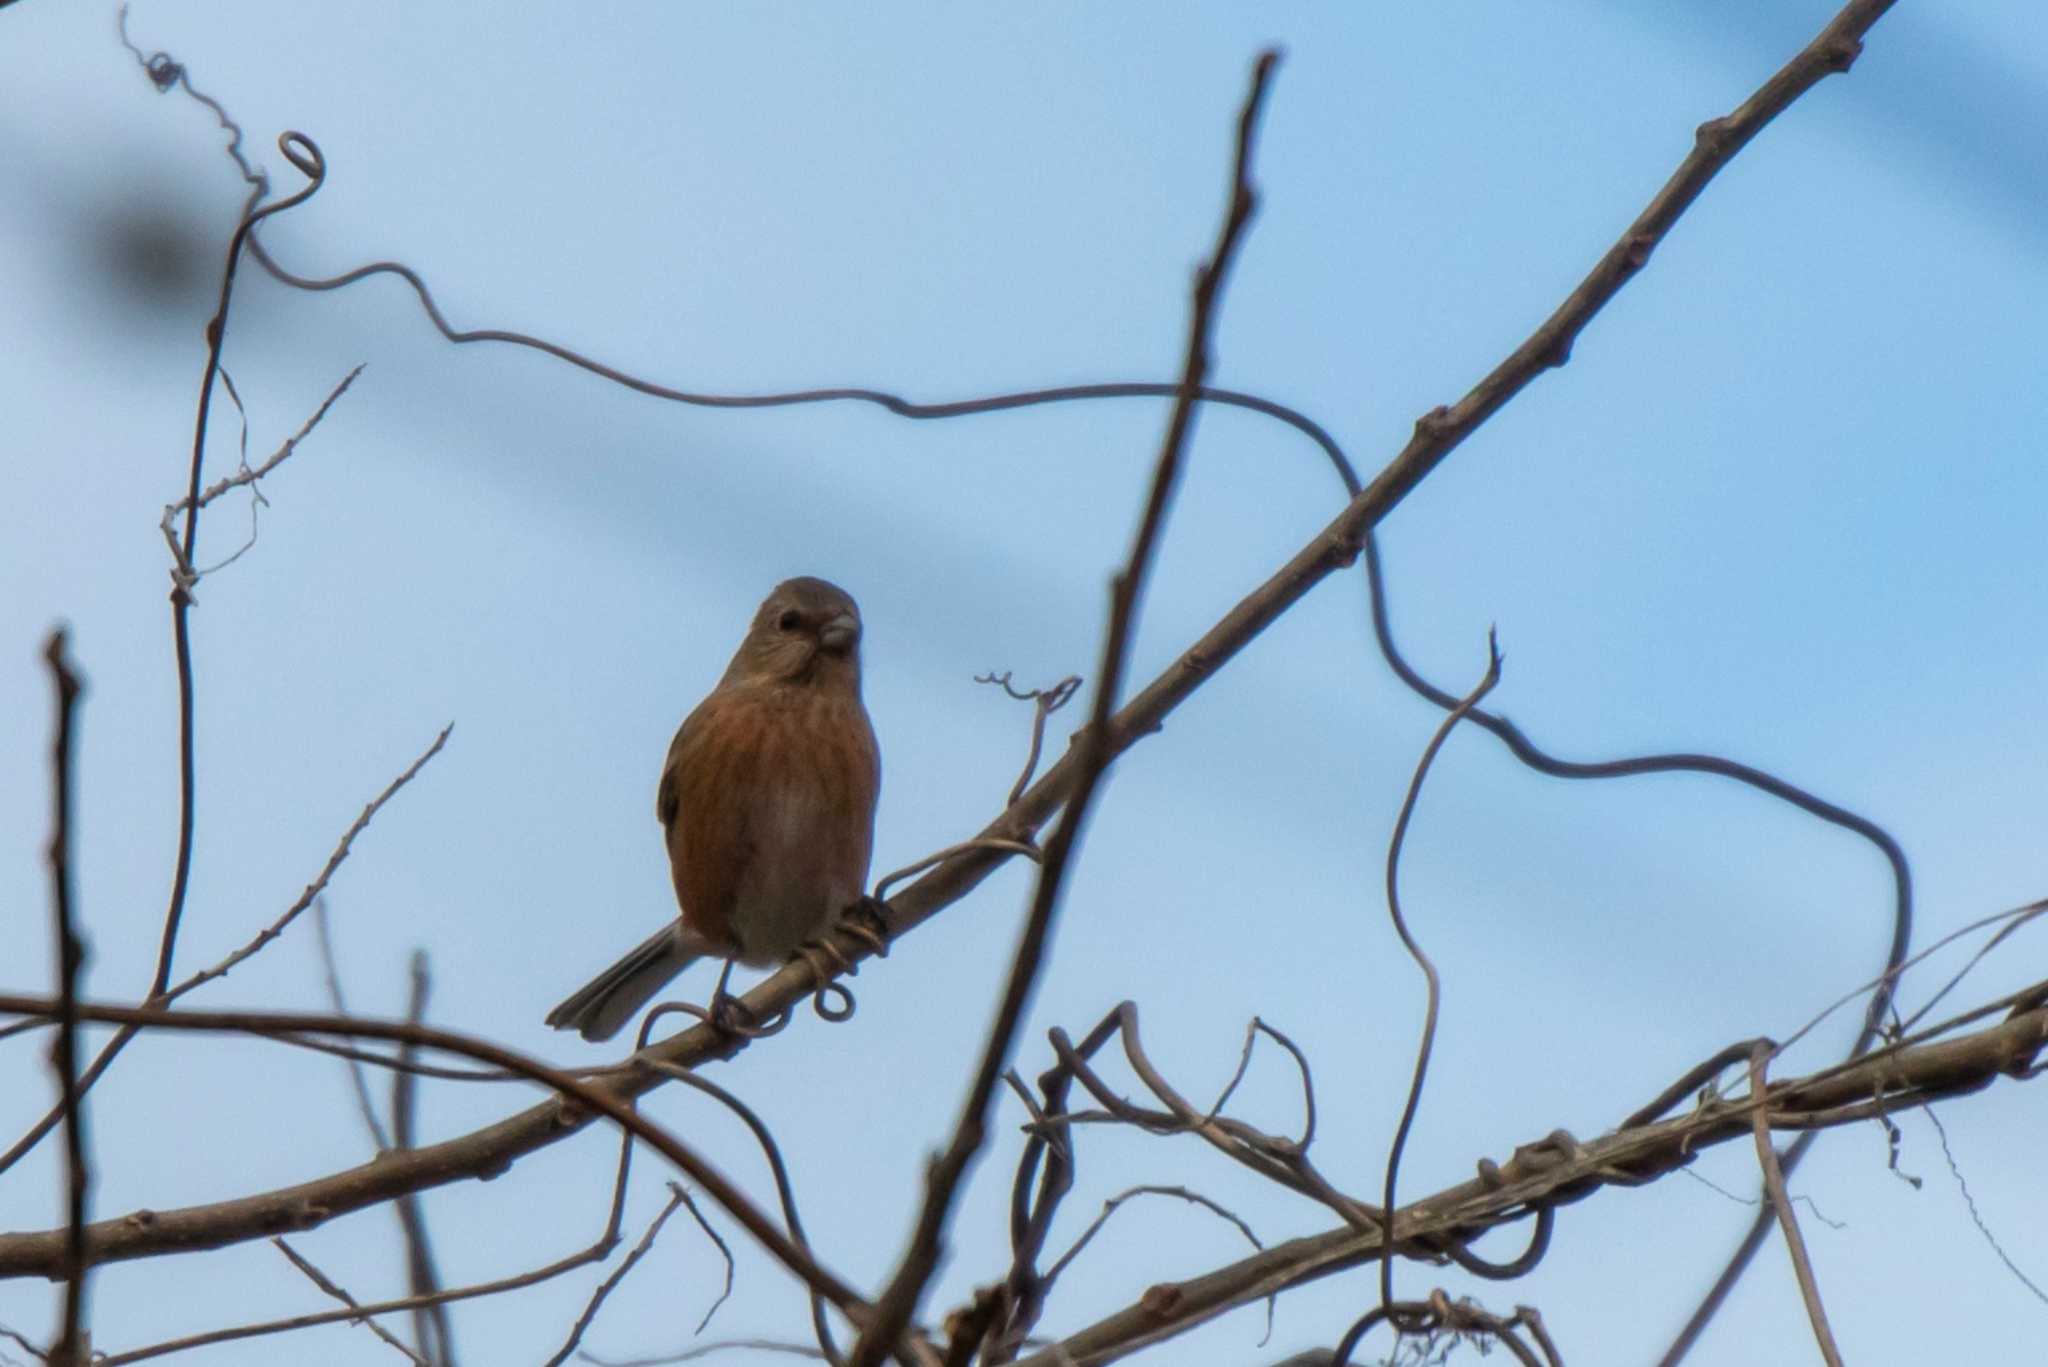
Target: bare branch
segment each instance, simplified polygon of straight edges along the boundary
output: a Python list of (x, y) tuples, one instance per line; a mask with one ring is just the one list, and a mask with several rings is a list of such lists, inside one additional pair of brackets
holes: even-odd
[(352, 851), (353, 843), (367, 828), (378, 812), (426, 766), (444, 747), (455, 723), (451, 722), (442, 728), (429, 746), (367, 804), (343, 834), (316, 876), (277, 920), (219, 962), (186, 978), (156, 999), (158, 1005), (167, 1005), (207, 982), (227, 975), (230, 971), (277, 939), (323, 892)]
[[(322, 1271), (292, 1248), (282, 1237), (271, 1241), (289, 1261), (321, 1290), (358, 1313), (363, 1309), (350, 1293), (327, 1277)], [(379, 1338), (421, 1367), (434, 1367), (428, 1358), (405, 1343), (367, 1314), (358, 1321)]]
[(1768, 1090), (1764, 1071), (1769, 1049), (1760, 1043), (1748, 1061), (1752, 1100), (1756, 1103), (1750, 1117), (1757, 1152), (1771, 1206), (1782, 1231), (1818, 1347), (1828, 1367), (1842, 1367), (1842, 1360), (1823, 1307), (1807, 1249), (1787, 1193), (1777, 1153), (1771, 1141)]
[(913, 1317), (942, 1251), (942, 1236), (959, 1183), (984, 1141), (988, 1108), (1043, 957), (1065, 873), (1100, 778), (1116, 755), (1106, 736), (1121, 684), (1137, 610), (1192, 427), (1197, 392), (1207, 377), (1211, 313), (1255, 204), (1249, 169), (1258, 117), (1278, 53), (1268, 50), (1257, 59), (1239, 121), (1229, 206), (1211, 261), (1196, 275), (1181, 390), (1156, 465), (1146, 506), (1124, 569), (1115, 579), (1091, 720), (1078, 743), (1079, 765), (1061, 820), (1048, 842), (1032, 904), (1001, 1003), (948, 1148), (930, 1167), (924, 1204), (898, 1270), (877, 1304), (874, 1323), (862, 1332), (849, 1357), (850, 1367), (876, 1367)]

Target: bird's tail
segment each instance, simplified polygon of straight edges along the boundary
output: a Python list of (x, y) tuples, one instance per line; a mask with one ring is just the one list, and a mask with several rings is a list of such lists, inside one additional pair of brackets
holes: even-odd
[(669, 924), (556, 1006), (545, 1019), (547, 1024), (559, 1029), (574, 1028), (588, 1041), (608, 1040), (686, 966), (705, 954), (707, 946), (678, 923)]

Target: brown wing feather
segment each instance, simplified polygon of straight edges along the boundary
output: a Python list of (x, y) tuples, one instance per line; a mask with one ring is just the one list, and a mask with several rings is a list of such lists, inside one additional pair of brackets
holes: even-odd
[(755, 731), (741, 690), (715, 690), (685, 720), (672, 742), (658, 793), (657, 812), (664, 825), (674, 887), (684, 924), (721, 947), (732, 947), (729, 920), (739, 878), (748, 863), (747, 803), (732, 800)]

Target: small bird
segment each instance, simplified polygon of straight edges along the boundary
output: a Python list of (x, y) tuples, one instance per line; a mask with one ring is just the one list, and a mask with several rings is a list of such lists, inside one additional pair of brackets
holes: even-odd
[(758, 967), (775, 966), (826, 934), (864, 895), (880, 776), (879, 752), (860, 691), (859, 610), (847, 592), (821, 578), (799, 577), (782, 582), (765, 598), (717, 687), (684, 719), (669, 748), (657, 791), (656, 814), (664, 830), (680, 917), (550, 1011), (548, 1025), (578, 1030), (589, 1041), (609, 1039), (691, 961), (712, 955)]

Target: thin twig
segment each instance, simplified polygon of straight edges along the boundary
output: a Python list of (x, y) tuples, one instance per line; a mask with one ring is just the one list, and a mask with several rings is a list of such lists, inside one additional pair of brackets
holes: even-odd
[(886, 902), (888, 890), (895, 884), (955, 858), (960, 855), (976, 851), (998, 851), (1022, 856), (1036, 862), (1041, 861), (1042, 853), (1037, 846), (1025, 841), (980, 837), (948, 846), (886, 875), (876, 882), (873, 898), (878, 902)]
[(2048, 1304), (2048, 1294), (2018, 1266), (1989, 1228), (1974, 1199), (1950, 1145), (1947, 1132), (1932, 1106), (1923, 1104), (1921, 1108), (1935, 1128), (1943, 1154), (1973, 1223), (1986, 1243), (2006, 1268), (2038, 1300)]
[(1034, 714), (1030, 742), (1025, 763), (1006, 800), (1006, 807), (1015, 805), (1029, 785), (1036, 771), (1041, 753), (1045, 728), (1050, 714), (1065, 706), (1078, 691), (1083, 681), (1080, 676), (1069, 675), (1048, 688), (1020, 690), (1015, 687), (1008, 671), (998, 675), (992, 672), (975, 677), (975, 682), (998, 686), (1013, 700), (1034, 702)]
[(1223, 1205), (1184, 1186), (1172, 1185), (1141, 1184), (1127, 1189), (1105, 1200), (1101, 1211), (1069, 1248), (1043, 1275), (1048, 1285), (1057, 1279), (1123, 1205), (1136, 1197), (1146, 1195), (1175, 1197), (1206, 1209), (1234, 1225), (1257, 1250), (1266, 1247), (1245, 1220)]
[(823, 1360), (823, 1354), (809, 1345), (757, 1338), (741, 1338), (704, 1344), (664, 1356), (627, 1359), (607, 1359), (585, 1352), (579, 1353), (579, 1357), (600, 1367), (658, 1367), (695, 1361), (737, 1349), (774, 1353), (813, 1360)]
[(930, 1167), (917, 1226), (886, 1291), (877, 1303), (874, 1323), (862, 1332), (849, 1357), (850, 1367), (877, 1367), (912, 1319), (941, 1254), (942, 1237), (960, 1181), (984, 1141), (988, 1108), (1041, 963), (1067, 868), (1101, 776), (1115, 756), (1105, 734), (1118, 698), (1137, 610), (1193, 424), (1197, 391), (1208, 376), (1210, 321), (1221, 287), (1255, 206), (1250, 165), (1258, 117), (1278, 53), (1269, 50), (1258, 57), (1239, 119), (1229, 204), (1214, 253), (1196, 277), (1181, 388), (1156, 465), (1144, 512), (1124, 568), (1115, 579), (1090, 723), (1081, 735), (1079, 768), (1063, 814), (1047, 844), (1032, 904), (1002, 999), (948, 1148)]
[[(1494, 631), (1488, 630), (1488, 664), (1479, 683), (1441, 721), (1417, 763), (1393, 829), (1385, 863), (1385, 894), (1389, 914), (1400, 939), (1426, 977), (1427, 996), (1423, 1025), (1411, 1081), (1400, 1120), (1390, 1148), (1384, 1182), (1382, 1208), (1389, 1213), (1397, 1210), (1396, 1189), (1399, 1164), (1419, 1104), (1433, 1047), (1440, 1002), (1441, 985), (1437, 969), (1412, 934), (1401, 911), (1398, 888), (1400, 856), (1419, 795), (1430, 768), (1454, 728), (1499, 682), (1502, 661)], [(1390, 1226), (1382, 1243), (1379, 1284), (1381, 1307), (1392, 1307), (1392, 1258), (1398, 1231)]]
[(78, 984), (87, 951), (76, 929), (71, 858), (76, 710), (83, 684), (67, 659), (67, 631), (59, 626), (48, 636), (43, 654), (51, 676), (55, 706), (50, 755), (50, 837), (45, 851), (50, 882), (57, 1029), (50, 1053), (56, 1080), (65, 1141), (66, 1223), (62, 1317), (47, 1359), (58, 1367), (82, 1367), (90, 1355), (85, 1304), (89, 1265), (87, 1251), (87, 1206), (92, 1175), (86, 1154), (86, 1128), (78, 1070), (79, 1011)]
[[(259, 482), (291, 456), (299, 444), (319, 425), (335, 402), (345, 393), (365, 367), (358, 363), (328, 395), (301, 427), (258, 467), (250, 468), (246, 460), (246, 417), (243, 432), (245, 456), (236, 472), (217, 481), (198, 495), (197, 504), (201, 510), (234, 488), (250, 486), (255, 499), (262, 500)], [(159, 525), (182, 581), (188, 590), (210, 573), (238, 559), (256, 539), (253, 512), (251, 534), (247, 543), (224, 561), (203, 571), (192, 566), (186, 558), (174, 526), (177, 514), (188, 509), (189, 495), (167, 506)], [(231, 383), (228, 390), (240, 409), (239, 396), (234, 396)]]
[(543, 1367), (559, 1367), (576, 1349), (583, 1335), (610, 1294), (648, 1251), (669, 1218), (687, 1199), (684, 1189), (673, 1181), (669, 1185), (671, 1198), (651, 1222), (641, 1238), (612, 1273), (604, 1279), (594, 1291), (563, 1344), (545, 1363)]
[(230, 971), (277, 939), (323, 892), (352, 851), (353, 841), (363, 833), (380, 810), (418, 775), (425, 765), (441, 752), (452, 732), (453, 721), (442, 728), (429, 746), (365, 806), (338, 841), (322, 868), (281, 916), (246, 943), (214, 965), (194, 973), (161, 995), (157, 1003), (167, 1005), (207, 982), (227, 975)]
[[(362, 1310), (361, 1305), (350, 1293), (327, 1277), (320, 1269), (302, 1256), (280, 1236), (271, 1241), (289, 1261), (321, 1290), (359, 1314)], [(364, 1314), (358, 1321), (374, 1334), (421, 1367), (434, 1367), (429, 1358), (403, 1342), (374, 1318)]]
[(1748, 1062), (1752, 1098), (1759, 1103), (1752, 1112), (1751, 1120), (1757, 1153), (1771, 1207), (1783, 1235), (1818, 1348), (1829, 1367), (1842, 1367), (1842, 1360), (1823, 1306), (1807, 1249), (1785, 1187), (1784, 1178), (1771, 1136), (1765, 1068), (1769, 1050), (1760, 1045)]
[[(799, 1247), (808, 1249), (809, 1244), (787, 1165), (770, 1128), (751, 1107), (725, 1088), (689, 1070), (659, 1061), (647, 1065), (724, 1105), (749, 1129), (767, 1160), (790, 1238)], [(831, 1334), (822, 1299), (813, 1292), (811, 1306), (814, 1333), (821, 1353), (828, 1362), (837, 1363), (842, 1359)], [(701, 1332), (731, 1289), (732, 1263), (728, 1252), (726, 1289), (701, 1320), (697, 1332)], [(643, 1039), (651, 1029), (655, 1017), (667, 1008), (657, 1008), (643, 1021), (641, 1032)]]

